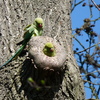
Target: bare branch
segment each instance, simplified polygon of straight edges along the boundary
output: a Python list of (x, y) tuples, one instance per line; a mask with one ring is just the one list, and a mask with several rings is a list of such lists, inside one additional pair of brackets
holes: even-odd
[(92, 0), (91, 1), (98, 10), (100, 11), (100, 10), (96, 3)]
[(83, 52), (99, 44), (100, 44), (100, 42), (96, 44), (94, 44), (94, 45), (87, 48), (81, 51), (74, 53), (77, 54)]
[(74, 6), (71, 11), (72, 12), (77, 5), (81, 4), (84, 0), (81, 0), (81, 1), (75, 4), (74, 5)]

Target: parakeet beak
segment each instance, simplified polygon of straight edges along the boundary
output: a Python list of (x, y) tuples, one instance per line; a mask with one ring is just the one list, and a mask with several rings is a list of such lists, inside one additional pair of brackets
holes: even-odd
[(50, 51), (53, 52), (54, 50), (54, 48), (50, 48)]
[(39, 27), (42, 28), (42, 24), (39, 24)]

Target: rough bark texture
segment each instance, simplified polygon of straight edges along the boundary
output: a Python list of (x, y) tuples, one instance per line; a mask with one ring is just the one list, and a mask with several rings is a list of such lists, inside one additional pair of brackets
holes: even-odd
[[(15, 44), (17, 43), (22, 39), (23, 33), (23, 28), (28, 24), (32, 23), (33, 20), (37, 17), (42, 17), (45, 23), (44, 34), (42, 35), (46, 35), (54, 38), (58, 40), (59, 43), (65, 47), (68, 54), (66, 58), (66, 62), (64, 66), (62, 67), (62, 71), (43, 70), (35, 67), (35, 66), (27, 56), (26, 58), (27, 55), (20, 57), (12, 62), (2, 69), (0, 71), (0, 100), (84, 100), (84, 93), (83, 84), (80, 75), (79, 69), (77, 65), (73, 56), (72, 48), (71, 29), (70, 12), (71, 6), (70, 1), (72, 0), (0, 0), (0, 47), (0, 65), (1, 65), (11, 57), (19, 47)], [(26, 78), (31, 77), (35, 80), (36, 86), (34, 84), (32, 88), (28, 83)], [(41, 84), (40, 80), (45, 80), (45, 85)], [(36, 89), (37, 85), (42, 88), (39, 90)]]

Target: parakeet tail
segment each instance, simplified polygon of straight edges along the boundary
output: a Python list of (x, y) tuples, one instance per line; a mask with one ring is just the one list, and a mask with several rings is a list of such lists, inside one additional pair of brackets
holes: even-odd
[(12, 57), (5, 63), (1, 66), (0, 65), (0, 69), (4, 66), (11, 62), (11, 61), (21, 53), (24, 48), (25, 48), (26, 44), (22, 45)]

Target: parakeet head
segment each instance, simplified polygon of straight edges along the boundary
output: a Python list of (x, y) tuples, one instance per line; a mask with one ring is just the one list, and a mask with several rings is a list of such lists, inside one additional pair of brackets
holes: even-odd
[(45, 47), (52, 48), (55, 46), (51, 43), (49, 42), (45, 44)]
[(41, 18), (36, 18), (35, 21), (34, 25), (35, 23), (36, 27), (41, 28), (45, 27), (44, 26), (43, 19)]
[(54, 51), (54, 45), (53, 44), (49, 42), (50, 43), (46, 43), (45, 46), (47, 48), (52, 52)]
[(44, 49), (43, 50), (44, 54), (51, 57), (55, 56), (56, 52), (55, 54), (55, 48), (53, 44), (49, 42), (47, 44), (46, 42)]

